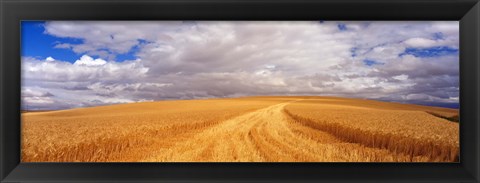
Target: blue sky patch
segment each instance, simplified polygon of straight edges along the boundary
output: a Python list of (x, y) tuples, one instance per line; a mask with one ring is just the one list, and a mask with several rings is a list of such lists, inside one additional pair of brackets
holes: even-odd
[(350, 49), (351, 55), (352, 57), (356, 57), (357, 55), (357, 53), (356, 53), (358, 49), (357, 47), (354, 47)]
[(412, 55), (416, 57), (422, 57), (420, 58), (427, 57), (436, 57), (448, 55), (453, 55), (458, 54), (458, 49), (445, 46), (438, 46), (440, 47), (421, 48), (406, 48), (404, 52), (400, 54), (399, 55), (399, 56), (408, 55)]
[(443, 40), (444, 38), (444, 36), (442, 32), (437, 32), (433, 34), (434, 41), (435, 40)]
[(139, 43), (131, 48), (127, 53), (121, 54), (116, 55), (116, 61), (121, 62), (128, 60), (133, 60), (137, 59), (136, 55), (142, 46), (146, 44), (152, 43), (153, 42), (142, 39), (138, 39), (138, 41)]
[(116, 55), (116, 59), (118, 62), (122, 62), (128, 60), (135, 60), (136, 58), (137, 57), (133, 54), (136, 54), (132, 51), (129, 52), (124, 54), (120, 54)]
[[(74, 38), (66, 38), (56, 37), (45, 33), (45, 21), (22, 21), (21, 26), (21, 53), (22, 57), (33, 57), (41, 60), (51, 57), (57, 60), (73, 63), (86, 53), (75, 53), (72, 49), (66, 48), (55, 48), (55, 45), (60, 44), (82, 44), (85, 40)], [(135, 55), (138, 51), (140, 49), (140, 45), (150, 43), (146, 41), (139, 39), (140, 44), (133, 47), (129, 52), (122, 54), (116, 55), (116, 61), (121, 62), (127, 60), (134, 60), (137, 58)], [(108, 49), (97, 50), (100, 51), (105, 51), (110, 54), (114, 54)]]
[(55, 45), (60, 43), (79, 44), (83, 43), (83, 40), (79, 39), (71, 38), (60, 38), (49, 35), (45, 33), (44, 21), (21, 21), (21, 55), (28, 57), (34, 57), (38, 59), (44, 59), (48, 57), (52, 57), (57, 60), (68, 61), (73, 62), (81, 56), (69, 49), (54, 48)]
[(346, 24), (340, 23), (338, 24), (337, 25), (337, 26), (340, 31), (344, 31), (348, 29), (347, 28)]
[(368, 66), (379, 65), (384, 65), (384, 63), (380, 62), (370, 59), (365, 59), (364, 61), (363, 59), (363, 63)]

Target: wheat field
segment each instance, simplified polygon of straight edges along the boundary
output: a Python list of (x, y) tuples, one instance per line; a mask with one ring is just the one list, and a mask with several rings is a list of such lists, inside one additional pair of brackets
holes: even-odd
[(459, 154), (459, 123), (448, 119), (458, 119), (458, 110), (452, 109), (367, 100), (332, 97), (297, 97), (274, 96), (270, 97), (246, 97), (240, 98), (147, 102), (55, 111), (29, 112), (22, 113), (21, 162), (458, 162)]

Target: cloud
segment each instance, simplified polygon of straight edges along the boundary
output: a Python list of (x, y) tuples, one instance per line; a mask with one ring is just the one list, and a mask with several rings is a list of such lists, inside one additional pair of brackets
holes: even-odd
[(61, 43), (54, 46), (57, 48), (70, 48), (75, 52), (81, 54), (87, 54), (91, 56), (103, 56), (101, 50), (106, 49), (110, 50), (113, 53), (107, 55), (126, 53), (133, 47), (141, 42), (140, 40), (146, 40), (157, 41), (168, 40), (169, 38), (164, 32), (171, 32), (176, 31), (180, 27), (176, 25), (183, 25), (182, 22), (171, 22), (173, 21), (157, 23), (148, 21), (136, 21), (132, 22), (114, 21), (106, 23), (102, 21), (50, 21), (45, 24), (45, 33), (58, 37), (65, 38), (74, 38), (83, 40), (83, 43), (79, 44), (71, 44)]
[[(41, 60), (30, 57), (22, 57), (22, 70), (25, 87), (50, 92), (55, 103), (46, 104), (41, 107), (47, 108), (61, 103), (66, 108), (152, 100), (233, 97), (249, 95), (327, 95), (376, 99), (416, 103), (434, 102), (445, 103), (458, 103), (458, 87), (459, 61), (458, 52), (439, 54), (443, 51), (434, 48), (458, 49), (458, 22), (256, 22), (103, 22), (53, 21), (45, 24), (45, 33), (58, 37), (68, 37), (84, 40), (76, 44), (58, 43), (55, 47), (68, 49), (84, 54), (79, 60), (67, 62), (51, 59)], [(138, 49), (134, 55), (136, 59), (118, 62), (114, 59), (117, 55), (129, 52), (134, 48)], [(421, 56), (426, 51), (430, 53), (428, 57)]]
[(429, 39), (423, 38), (411, 38), (403, 42), (406, 43), (408, 46), (413, 47), (430, 47), (437, 46), (437, 41)]
[(67, 49), (72, 49), (72, 45), (67, 43), (58, 43), (60, 44), (56, 44), (54, 47), (54, 48)]
[(22, 96), (25, 97), (48, 97), (55, 96), (48, 92), (36, 91), (35, 91), (28, 88), (27, 88), (23, 90), (22, 91)]
[(56, 104), (54, 98), (53, 100), (54, 95), (49, 92), (38, 90), (37, 90), (30, 88), (22, 88), (21, 94), (22, 96), (22, 102), (24, 107), (25, 105), (24, 109), (44, 109), (41, 107), (46, 106), (50, 106), (46, 108), (48, 108), (57, 107), (52, 105)]
[(55, 59), (51, 57), (47, 57), (46, 60), (47, 61), (55, 61)]
[(22, 78), (27, 81), (60, 82), (94, 82), (98, 81), (107, 82), (129, 81), (142, 79), (148, 71), (148, 68), (144, 67), (140, 60), (136, 60), (120, 62), (107, 62), (101, 59), (94, 59), (89, 56), (85, 55), (81, 57), (81, 59), (74, 62), (73, 64), (69, 62), (54, 60), (52, 61), (40, 60), (30, 57), (26, 57), (22, 58)]
[[(101, 66), (106, 64), (107, 62), (105, 60), (101, 59), (94, 59), (91, 57), (87, 55), (83, 55), (80, 59), (75, 61), (74, 64), (75, 65), (93, 66)], [(49, 58), (51, 58), (50, 56)], [(48, 61), (48, 58), (47, 59)]]

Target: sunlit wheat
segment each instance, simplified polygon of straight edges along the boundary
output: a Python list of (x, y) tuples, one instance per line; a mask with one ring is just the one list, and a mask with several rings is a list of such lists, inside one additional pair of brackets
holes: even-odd
[[(459, 152), (458, 123), (447, 121), (451, 117), (458, 115), (458, 111), (449, 109), (363, 100), (326, 97), (248, 97), (244, 98), (148, 102), (45, 112), (27, 112), (22, 114), (22, 162), (29, 162), (419, 162), (431, 161), (448, 162), (457, 161)], [(441, 118), (431, 113), (446, 116)]]

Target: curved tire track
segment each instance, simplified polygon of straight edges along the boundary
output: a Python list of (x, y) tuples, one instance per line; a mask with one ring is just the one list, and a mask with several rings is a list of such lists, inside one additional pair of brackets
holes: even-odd
[[(394, 161), (397, 155), (393, 155), (387, 150), (364, 147), (362, 145), (345, 142), (328, 133), (316, 130), (310, 128), (294, 122), (284, 113), (284, 107), (292, 102), (287, 102), (274, 105), (227, 120), (217, 125), (203, 131), (193, 137), (178, 143), (167, 149), (160, 149), (147, 158), (141, 161), (152, 162), (313, 162), (322, 162), (335, 161), (335, 162), (364, 160), (381, 161), (389, 160)], [(383, 159), (374, 159), (377, 155), (387, 157)]]

